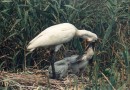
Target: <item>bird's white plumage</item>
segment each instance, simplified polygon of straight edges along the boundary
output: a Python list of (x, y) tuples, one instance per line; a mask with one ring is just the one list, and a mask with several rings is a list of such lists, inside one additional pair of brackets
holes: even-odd
[(30, 41), (28, 47), (26, 48), (30, 50), (31, 49), (36, 49), (34, 48), (39, 47), (44, 46), (42, 47), (48, 46), (61, 44), (69, 41), (73, 38), (77, 29), (76, 30), (76, 26), (75, 28), (72, 24), (66, 23), (62, 23), (64, 24), (60, 24), (52, 26), (48, 28), (43, 31), (37, 36), (32, 40)]
[(28, 50), (32, 51), (36, 48), (39, 47), (43, 47), (57, 45), (68, 42), (69, 41), (74, 37), (76, 36), (86, 39), (90, 42), (95, 42), (96, 39), (97, 41), (97, 35), (89, 31), (85, 30), (79, 30), (73, 25), (69, 23), (62, 23), (60, 24), (54, 25), (50, 27), (49, 27), (43, 31), (33, 39), (30, 41), (28, 46), (27, 47)]

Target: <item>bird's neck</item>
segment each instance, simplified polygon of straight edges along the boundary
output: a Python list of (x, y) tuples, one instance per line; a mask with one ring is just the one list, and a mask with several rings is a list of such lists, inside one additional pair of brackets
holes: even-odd
[(85, 33), (83, 31), (85, 30), (77, 30), (76, 32), (76, 36), (79, 37), (80, 37)]

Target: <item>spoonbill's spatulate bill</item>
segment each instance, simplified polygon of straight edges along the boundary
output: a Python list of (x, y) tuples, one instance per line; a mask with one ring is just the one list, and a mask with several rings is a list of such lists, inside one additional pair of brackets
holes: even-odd
[[(54, 49), (58, 49), (57, 48), (60, 49), (61, 45), (62, 44), (68, 42), (75, 37), (79, 37), (85, 39), (86, 39), (90, 42), (95, 42), (96, 39), (97, 41), (97, 35), (89, 31), (85, 30), (79, 30), (73, 25), (69, 23), (62, 23), (60, 24), (54, 25), (49, 27), (44, 30), (38, 35), (33, 39), (30, 41), (27, 47), (27, 50), (32, 51), (36, 48), (41, 47), (55, 46), (57, 47)], [(52, 66), (53, 78), (55, 78), (55, 71), (54, 64), (54, 60), (52, 60), (52, 64), (53, 62)], [(52, 54), (53, 56), (56, 54)], [(58, 51), (58, 50), (54, 50), (57, 51)]]

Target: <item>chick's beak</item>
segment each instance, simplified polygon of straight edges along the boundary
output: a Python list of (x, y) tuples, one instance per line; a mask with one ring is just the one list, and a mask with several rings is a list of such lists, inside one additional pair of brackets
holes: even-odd
[(84, 46), (85, 44), (85, 50), (86, 50), (90, 47), (94, 48), (92, 49), (95, 50), (95, 46), (97, 41), (93, 42), (90, 42), (86, 40)]

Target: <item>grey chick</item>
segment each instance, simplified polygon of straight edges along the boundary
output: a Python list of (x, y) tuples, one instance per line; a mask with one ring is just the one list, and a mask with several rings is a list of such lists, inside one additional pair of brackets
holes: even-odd
[(70, 68), (68, 69), (71, 69), (72, 73), (71, 71), (72, 74), (81, 75), (81, 73), (83, 73), (89, 62), (93, 57), (94, 53), (94, 43), (91, 43), (87, 48), (84, 54), (75, 59), (74, 61), (70, 63)]
[[(72, 55), (71, 57), (67, 57), (61, 60), (57, 61), (54, 63), (56, 76), (56, 79), (61, 79), (67, 76), (68, 74), (68, 72), (70, 69), (69, 70), (71, 61), (74, 62), (79, 55)], [(48, 70), (49, 72), (49, 77), (52, 78), (53, 74), (52, 73), (52, 69), (50, 65)]]
[[(70, 74), (75, 74), (79, 76), (80, 74), (84, 72), (85, 69), (88, 64), (89, 60), (91, 60), (93, 58), (94, 52), (94, 48), (93, 50), (94, 46), (92, 42), (90, 45), (89, 43), (89, 45), (85, 51), (86, 52), (82, 55), (73, 55), (69, 57), (67, 57), (61, 60), (57, 61), (54, 63), (56, 76), (56, 79), (61, 79), (67, 76), (69, 71)], [(51, 65), (48, 70), (49, 72), (49, 77), (52, 78), (52, 72)]]

